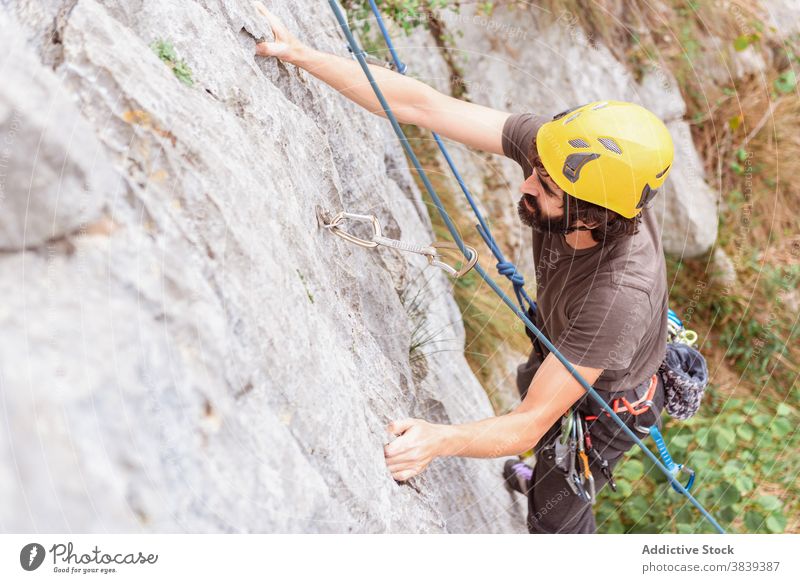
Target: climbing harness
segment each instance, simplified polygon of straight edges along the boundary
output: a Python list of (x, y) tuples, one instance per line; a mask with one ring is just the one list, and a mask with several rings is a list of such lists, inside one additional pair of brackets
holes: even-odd
[[(460, 278), (472, 269), (477, 262), (478, 254), (474, 248), (466, 246), (471, 258), (466, 262), (462, 262), (461, 268), (457, 269), (444, 261), (443, 259), (457, 255), (462, 258), (455, 243), (434, 241), (427, 246), (422, 246), (393, 239), (383, 236), (380, 223), (375, 215), (366, 215), (344, 212), (339, 212), (329, 223), (323, 222), (323, 227), (329, 230), (334, 234), (349, 242), (365, 248), (374, 248), (378, 246), (382, 246), (425, 256), (429, 264), (440, 268), (455, 278)], [(348, 220), (368, 222), (372, 225), (373, 231), (371, 239), (362, 239), (345, 230), (342, 226)]]
[[(648, 389), (645, 395), (638, 400), (631, 403), (625, 397), (614, 399), (611, 404), (612, 410), (616, 413), (628, 413), (633, 416), (637, 417), (642, 414), (648, 412), (653, 404), (653, 400), (658, 383), (657, 375), (653, 375), (650, 379)], [(586, 421), (593, 421), (597, 419), (597, 415), (584, 417)], [(606, 416), (610, 417), (609, 412), (603, 412)]]
[[(519, 308), (477, 262), (473, 268), (510, 309), (522, 320), (525, 325), (536, 337), (563, 365), (596, 403), (607, 412), (624, 433), (634, 441), (644, 453), (667, 477), (671, 484), (692, 503), (709, 523), (720, 533), (726, 532), (719, 524), (673, 475), (671, 471), (653, 454), (636, 434), (628, 427), (589, 383), (580, 374), (575, 368), (531, 321), (527, 316), (522, 301), (528, 295), (522, 296), (518, 290), (522, 287), (517, 285), (512, 278), (516, 271), (512, 274), (503, 274), (511, 279), (520, 305)], [(474, 257), (466, 246), (427, 176), (376, 81), (348, 25), (341, 8), (336, 0), (329, 0), (329, 4), (353, 52), (370, 84), (405, 152), (411, 161), (427, 192), (463, 256), (470, 259)], [(478, 228), (479, 232), (484, 239), (493, 240), (487, 229)], [(369, 2), (378, 20), (383, 21), (373, 0)], [(380, 26), (388, 45), (390, 40), (385, 28)], [(454, 170), (451, 158), (446, 154), (449, 166)], [(442, 150), (443, 145), (438, 137), (433, 135)], [(484, 222), (480, 214), (476, 212), (482, 227)], [(463, 184), (460, 175), (456, 175), (459, 183)], [(390, 44), (390, 51), (395, 54), (394, 48)]]

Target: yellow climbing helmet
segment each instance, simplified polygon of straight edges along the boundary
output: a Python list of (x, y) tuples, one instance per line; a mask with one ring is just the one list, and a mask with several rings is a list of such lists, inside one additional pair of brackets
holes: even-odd
[(639, 105), (618, 101), (598, 101), (564, 112), (541, 126), (537, 134), (537, 149), (543, 165), (550, 176), (562, 190), (576, 198), (610, 209), (627, 218), (635, 217), (665, 181), (673, 161), (674, 147), (670, 134), (663, 122), (651, 112)]

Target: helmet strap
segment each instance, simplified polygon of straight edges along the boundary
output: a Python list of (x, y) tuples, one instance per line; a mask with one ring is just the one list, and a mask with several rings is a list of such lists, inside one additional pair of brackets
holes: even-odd
[(583, 225), (577, 226), (570, 226), (569, 211), (569, 195), (565, 192), (563, 195), (564, 219), (564, 224), (562, 230), (562, 235), (567, 235), (575, 231), (590, 231), (591, 229)]

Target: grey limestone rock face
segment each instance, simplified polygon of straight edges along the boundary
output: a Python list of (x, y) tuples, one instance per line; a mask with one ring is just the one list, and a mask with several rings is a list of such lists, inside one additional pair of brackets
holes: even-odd
[(4, 32), (0, 39), (0, 52), (3, 56), (2, 79), (0, 86), (0, 250), (17, 250), (40, 245), (50, 239), (61, 237), (98, 218), (107, 193), (113, 193), (119, 186), (118, 178), (107, 160), (103, 147), (69, 95), (59, 83), (57, 76), (49, 69), (42, 67), (35, 55), (28, 49), (20, 32), (0, 12), (0, 24)]
[[(388, 236), (426, 245), (433, 237), (424, 206), (386, 121), (368, 114), (296, 67), (253, 57), (253, 39), (271, 34), (247, 1), (66, 1), (41, 4), (30, 0), (3, 9), (0, 68), (17, 82), (0, 87), (0, 126), (17, 133), (12, 172), (4, 176), (0, 243), (0, 416), (0, 530), (7, 532), (525, 532), (524, 513), (501, 485), (501, 460), (440, 459), (409, 485), (394, 483), (384, 464), (387, 422), (409, 415), (449, 424), (491, 416), (489, 400), (463, 358), (464, 332), (448, 279), (419, 256), (355, 247), (319, 227), (317, 213), (355, 212), (376, 214)], [(322, 49), (343, 54), (343, 42), (332, 16), (313, 2), (270, 3), (290, 28)], [(191, 71), (192, 85), (183, 84), (149, 46), (167, 40)], [(34, 145), (41, 142), (47, 154), (36, 158)]]

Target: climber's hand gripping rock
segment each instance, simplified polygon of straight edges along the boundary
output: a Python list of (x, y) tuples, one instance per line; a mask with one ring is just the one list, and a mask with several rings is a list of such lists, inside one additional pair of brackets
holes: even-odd
[(398, 481), (405, 481), (423, 472), (433, 459), (439, 456), (439, 446), (443, 439), (443, 426), (435, 424), (419, 419), (408, 418), (390, 423), (388, 429), (390, 434), (399, 436), (383, 448), (387, 465), (394, 479)]
[(265, 16), (271, 28), (275, 38), (271, 43), (267, 41), (256, 44), (256, 54), (260, 56), (271, 57), (276, 57), (285, 62), (292, 63), (299, 59), (306, 47), (303, 43), (290, 33), (288, 29), (280, 19), (269, 11), (261, 2), (252, 2), (257, 11)]

